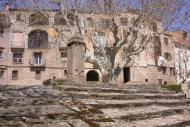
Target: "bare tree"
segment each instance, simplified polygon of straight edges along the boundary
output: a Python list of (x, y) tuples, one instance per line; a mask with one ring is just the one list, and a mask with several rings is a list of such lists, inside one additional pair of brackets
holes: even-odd
[(3, 30), (10, 27), (10, 23), (9, 18), (6, 14), (0, 14), (0, 31), (5, 31)]
[[(76, 35), (74, 34), (79, 34), (89, 42), (91, 46), (87, 47), (86, 57), (86, 61), (91, 63), (102, 72), (104, 81), (114, 83), (125, 65), (136, 55), (140, 53), (145, 49), (148, 42), (152, 41), (152, 38), (161, 34), (170, 27), (171, 24), (179, 18), (179, 14), (184, 5), (183, 0), (138, 0), (134, 1), (130, 0), (49, 0), (50, 4), (55, 4), (55, 3), (60, 5), (60, 11), (56, 22), (66, 26), (68, 31), (69, 31), (70, 37)], [(41, 9), (36, 0), (32, 0), (34, 9), (40, 12), (45, 15), (47, 14)], [(128, 13), (134, 16), (125, 19), (120, 16), (121, 13)], [(55, 24), (49, 24), (53, 27), (59, 32), (60, 36), (69, 37), (57, 29)], [(157, 23), (163, 21), (164, 21), (164, 29), (158, 29)], [(126, 24), (121, 27), (121, 23)], [(119, 63), (117, 57), (119, 53)]]

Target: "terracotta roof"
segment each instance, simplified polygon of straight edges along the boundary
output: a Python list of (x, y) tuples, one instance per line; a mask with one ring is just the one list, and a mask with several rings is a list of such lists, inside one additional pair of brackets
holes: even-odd
[(188, 48), (190, 48), (190, 40), (188, 39), (184, 40), (182, 39), (176, 42), (175, 43), (185, 47)]

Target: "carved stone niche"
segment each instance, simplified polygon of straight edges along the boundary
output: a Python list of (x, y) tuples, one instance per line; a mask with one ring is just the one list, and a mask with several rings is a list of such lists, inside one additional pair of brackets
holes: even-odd
[(68, 80), (74, 82), (81, 83), (85, 82), (85, 75), (84, 71), (85, 63), (85, 58), (86, 46), (84, 42), (83, 37), (80, 36), (80, 35), (76, 35), (72, 37), (67, 44), (68, 48), (68, 57), (67, 55), (68, 61)]

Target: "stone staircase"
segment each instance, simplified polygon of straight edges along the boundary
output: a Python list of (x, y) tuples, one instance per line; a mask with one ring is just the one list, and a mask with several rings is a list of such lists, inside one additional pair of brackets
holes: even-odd
[(176, 93), (162, 89), (156, 85), (130, 85), (118, 86), (107, 84), (102, 85), (84, 84), (64, 83), (60, 86), (22, 86), (0, 86), (0, 127), (190, 127), (190, 100), (186, 99), (183, 93)]
[(182, 93), (178, 93), (164, 89), (157, 85), (132, 85), (116, 86), (107, 84), (101, 85), (76, 85), (69, 84), (61, 86), (61, 89), (81, 103), (92, 107), (96, 109), (102, 111), (106, 118), (112, 121), (104, 121), (104, 120), (96, 121), (94, 122), (103, 127), (190, 127), (190, 99), (185, 99), (185, 95)]

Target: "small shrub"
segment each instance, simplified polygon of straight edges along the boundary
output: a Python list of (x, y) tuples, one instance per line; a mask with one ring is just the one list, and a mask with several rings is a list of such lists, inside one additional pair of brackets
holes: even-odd
[(56, 86), (60, 85), (58, 84), (60, 83), (56, 80), (52, 80), (51, 83), (51, 85)]
[(52, 80), (51, 84), (52, 84), (55, 89), (58, 89), (60, 84), (57, 80)]
[(57, 80), (59, 82), (64, 83), (62, 82), (67, 82), (67, 79), (54, 79)]
[(51, 79), (46, 79), (48, 80), (43, 81), (43, 85), (47, 86), (51, 85)]
[(182, 91), (181, 88), (181, 86), (180, 85), (170, 84), (164, 84), (166, 85), (161, 85), (162, 88), (165, 88), (170, 91), (174, 91), (177, 92), (177, 93)]

